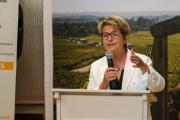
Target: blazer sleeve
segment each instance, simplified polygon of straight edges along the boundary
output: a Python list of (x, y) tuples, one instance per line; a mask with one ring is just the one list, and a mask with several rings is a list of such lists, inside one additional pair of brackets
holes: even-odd
[(147, 64), (149, 68), (149, 72), (150, 72), (148, 76), (148, 86), (149, 90), (151, 90), (153, 92), (159, 92), (163, 90), (165, 86), (165, 81), (163, 77), (152, 67), (152, 61), (148, 56), (147, 63)]

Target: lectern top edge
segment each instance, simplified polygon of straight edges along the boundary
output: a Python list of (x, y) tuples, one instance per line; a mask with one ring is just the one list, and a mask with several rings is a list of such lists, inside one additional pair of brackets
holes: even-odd
[(132, 94), (136, 95), (149, 94), (150, 92), (151, 91), (143, 90), (138, 91), (136, 90), (137, 91), (129, 90), (93, 90), (79, 89), (67, 89), (55, 88), (51, 90), (55, 93), (56, 92), (62, 94), (128, 94), (126, 95), (131, 94), (132, 96)]

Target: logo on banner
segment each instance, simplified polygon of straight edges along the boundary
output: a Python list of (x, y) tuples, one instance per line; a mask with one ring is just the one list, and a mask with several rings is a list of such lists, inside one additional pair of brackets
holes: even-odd
[(0, 62), (0, 70), (13, 70), (13, 62)]

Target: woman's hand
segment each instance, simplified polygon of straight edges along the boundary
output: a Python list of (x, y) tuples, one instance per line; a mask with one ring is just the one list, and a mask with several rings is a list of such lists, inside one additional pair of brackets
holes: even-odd
[(132, 48), (131, 50), (131, 57), (130, 58), (131, 62), (135, 64), (133, 67), (137, 67), (141, 69), (142, 73), (143, 74), (147, 72), (149, 72), (149, 70), (148, 65), (143, 62), (141, 58), (136, 55), (135, 54)]
[(99, 88), (102, 89), (106, 89), (109, 85), (109, 83), (113, 80), (117, 78), (117, 72), (115, 68), (108, 67), (110, 68), (107, 68), (104, 74), (104, 78), (102, 82), (103, 83), (101, 83)]

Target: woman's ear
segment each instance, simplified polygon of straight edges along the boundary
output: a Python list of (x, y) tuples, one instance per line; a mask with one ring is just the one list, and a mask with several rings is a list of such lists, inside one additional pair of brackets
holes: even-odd
[(124, 38), (124, 43), (127, 44), (128, 42), (128, 40), (129, 36), (127, 34)]

